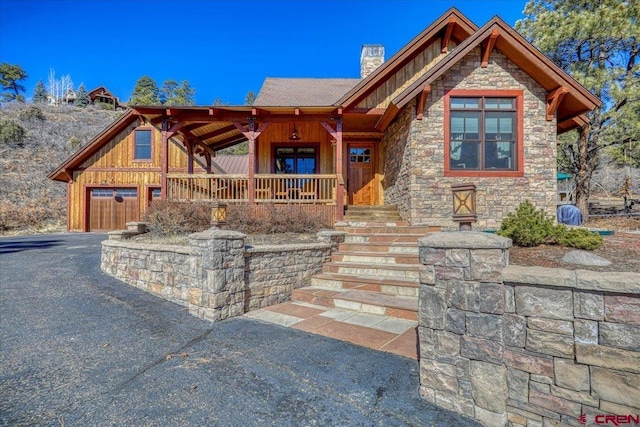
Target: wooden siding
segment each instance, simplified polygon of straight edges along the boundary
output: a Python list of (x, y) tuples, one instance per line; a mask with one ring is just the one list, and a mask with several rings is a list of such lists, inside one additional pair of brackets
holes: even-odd
[[(133, 141), (135, 129), (139, 127), (135, 122), (119, 133), (86, 161), (82, 165), (80, 169), (73, 172), (73, 181), (68, 187), (68, 227), (70, 231), (86, 231), (88, 227), (88, 219), (87, 215), (89, 206), (88, 192), (93, 188), (138, 188), (138, 219), (142, 219), (148, 203), (149, 187), (159, 187), (161, 183), (160, 178), (162, 150), (161, 146), (162, 140), (160, 129), (152, 128), (152, 161), (133, 161), (133, 155), (134, 145)], [(180, 141), (173, 140), (169, 141), (169, 172), (186, 172), (187, 160), (187, 154)], [(196, 164), (195, 171), (202, 171)]]
[[(371, 94), (358, 104), (357, 108), (387, 108), (391, 101), (395, 97), (408, 87), (427, 71), (440, 61), (446, 54), (441, 53), (441, 39), (438, 38), (413, 59), (406, 64), (382, 84)], [(449, 53), (455, 48), (456, 44), (451, 40), (448, 46)]]

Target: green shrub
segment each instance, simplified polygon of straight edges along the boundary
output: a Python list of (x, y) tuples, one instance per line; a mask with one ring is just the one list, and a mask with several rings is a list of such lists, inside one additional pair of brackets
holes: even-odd
[(25, 139), (26, 135), (26, 131), (21, 125), (10, 119), (4, 119), (0, 121), (0, 143), (11, 145), (15, 144), (21, 146)]
[(28, 121), (35, 121), (37, 120), (42, 121), (47, 120), (41, 109), (37, 106), (32, 104), (24, 110), (20, 112), (19, 117), (21, 120)]
[(145, 221), (150, 223), (150, 233), (154, 235), (167, 236), (173, 236), (183, 234), (188, 234), (205, 230), (210, 227), (210, 204), (201, 202), (153, 201), (149, 207), (145, 215)]
[(511, 212), (505, 217), (497, 234), (512, 239), (514, 245), (527, 247), (540, 245), (553, 239), (556, 233), (553, 218), (545, 213), (542, 209), (536, 210), (535, 206), (529, 201), (525, 201), (518, 206), (516, 212)]
[(561, 224), (557, 226), (556, 240), (559, 245), (582, 249), (591, 250), (599, 248), (603, 243), (603, 237), (596, 232), (592, 232), (583, 228), (569, 228)]

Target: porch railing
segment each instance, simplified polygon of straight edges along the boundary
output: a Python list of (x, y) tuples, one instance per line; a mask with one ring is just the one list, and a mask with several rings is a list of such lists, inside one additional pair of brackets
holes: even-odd
[[(255, 203), (322, 204), (336, 204), (337, 196), (338, 176), (331, 174), (312, 175), (300, 174), (256, 174), (254, 178), (254, 192), (253, 199)], [(248, 186), (249, 179), (247, 175), (216, 175), (194, 174), (167, 174), (167, 198), (173, 200), (211, 200), (216, 199), (227, 202), (238, 202), (249, 201)]]

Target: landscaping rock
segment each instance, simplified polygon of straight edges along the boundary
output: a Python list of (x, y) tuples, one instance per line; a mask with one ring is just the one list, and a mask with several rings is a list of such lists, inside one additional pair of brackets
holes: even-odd
[(611, 262), (606, 259), (592, 253), (585, 251), (579, 250), (575, 250), (567, 253), (561, 260), (568, 263), (583, 265), (588, 266), (606, 266), (611, 265)]

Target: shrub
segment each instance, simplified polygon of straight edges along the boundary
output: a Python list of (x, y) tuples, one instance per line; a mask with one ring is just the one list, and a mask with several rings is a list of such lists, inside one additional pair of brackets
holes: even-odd
[(26, 131), (21, 125), (10, 119), (4, 119), (0, 121), (0, 143), (11, 145), (15, 144), (21, 146), (26, 136)]
[(210, 225), (210, 204), (201, 202), (153, 201), (149, 207), (145, 215), (145, 221), (150, 222), (150, 233), (155, 235), (170, 236), (182, 234), (187, 234), (206, 230)]
[(602, 236), (595, 232), (592, 232), (583, 228), (569, 228), (561, 224), (557, 226), (557, 233), (556, 235), (557, 243), (561, 245), (582, 249), (591, 250), (599, 248), (603, 244), (603, 240)]
[(33, 121), (37, 120), (42, 121), (47, 120), (41, 109), (37, 106), (32, 104), (26, 109), (20, 112), (19, 117), (21, 120), (28, 121)]
[(527, 247), (539, 245), (554, 238), (556, 234), (553, 218), (545, 213), (542, 209), (536, 210), (535, 206), (529, 201), (525, 201), (519, 205), (515, 213), (511, 212), (504, 219), (497, 234), (512, 239), (514, 245)]
[(234, 204), (228, 206), (227, 215), (227, 228), (239, 231), (248, 234), (304, 233), (313, 233), (329, 226), (320, 213), (291, 208), (291, 206), (283, 206), (267, 205), (261, 210), (257, 210), (246, 204)]

